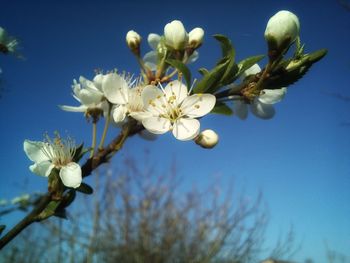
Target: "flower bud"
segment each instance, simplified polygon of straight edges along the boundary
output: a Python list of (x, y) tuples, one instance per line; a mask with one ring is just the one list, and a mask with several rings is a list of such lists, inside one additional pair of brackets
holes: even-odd
[(274, 50), (283, 51), (282, 49), (288, 48), (291, 43), (295, 41), (295, 40), (299, 34), (300, 25), (299, 20), (297, 16), (291, 12), (284, 10), (278, 12), (273, 16), (269, 20), (264, 34), (265, 38), (268, 43), (270, 50)]
[(204, 30), (201, 28), (194, 28), (193, 30), (189, 32), (189, 44), (191, 47), (196, 49), (197, 48), (202, 44), (204, 35)]
[(133, 51), (138, 51), (140, 46), (141, 40), (141, 36), (136, 32), (132, 30), (129, 30), (126, 36), (126, 41), (129, 48)]
[(188, 35), (181, 21), (177, 20), (172, 21), (172, 22), (167, 24), (164, 28), (164, 33), (166, 44), (176, 50), (182, 50), (185, 46), (187, 43), (188, 39)]
[(195, 143), (199, 145), (204, 148), (210, 149), (216, 146), (219, 140), (219, 137), (215, 131), (208, 129), (203, 131), (195, 138)]

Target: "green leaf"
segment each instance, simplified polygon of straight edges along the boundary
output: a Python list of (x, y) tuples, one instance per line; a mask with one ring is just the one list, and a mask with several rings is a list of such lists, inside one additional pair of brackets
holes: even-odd
[(222, 56), (225, 57), (231, 57), (232, 55), (233, 59), (235, 55), (235, 51), (230, 40), (230, 39), (223, 35), (217, 34), (213, 36), (213, 37), (220, 42), (222, 51)]
[(239, 68), (235, 62), (235, 50), (230, 40), (226, 36), (222, 35), (214, 35), (214, 39), (215, 38), (220, 42), (222, 50), (223, 57), (227, 59), (229, 61), (225, 72), (221, 78), (220, 82), (218, 87), (219, 87), (230, 84), (234, 81), (234, 78)]
[(239, 62), (238, 65), (239, 70), (236, 75), (235, 78), (236, 79), (245, 71), (251, 67), (255, 64), (262, 60), (265, 56), (266, 55), (259, 55), (255, 56), (249, 57)]
[(263, 83), (264, 88), (269, 89), (277, 89), (282, 87), (286, 87), (293, 84), (303, 77), (313, 64), (317, 62), (324, 57), (327, 53), (327, 49), (322, 49), (312, 53), (304, 55), (301, 59), (285, 61), (281, 62), (283, 66), (278, 68), (276, 71), (272, 72), (270, 77)]
[(205, 68), (201, 68), (198, 70), (201, 75), (204, 76), (208, 74), (210, 72)]
[(194, 93), (203, 93), (207, 92), (209, 93), (215, 91), (222, 76), (225, 72), (227, 65), (227, 60), (226, 62), (217, 66), (208, 73), (198, 82), (194, 89)]
[(166, 62), (167, 63), (171, 65), (171, 66), (175, 68), (183, 74), (183, 78), (184, 77), (188, 87), (192, 86), (191, 85), (191, 73), (187, 66), (183, 63), (180, 61), (172, 59), (167, 59)]
[(228, 116), (233, 114), (233, 110), (226, 104), (222, 102), (217, 102), (215, 107), (214, 108), (211, 113), (222, 114), (222, 115), (226, 115)]
[(87, 184), (85, 183), (81, 183), (81, 185), (77, 188), (75, 189), (78, 191), (82, 193), (87, 194), (89, 195), (93, 193), (93, 188)]
[(201, 69), (199, 70), (203, 77), (197, 84), (194, 89), (194, 93), (215, 93), (219, 88), (223, 86), (231, 83), (238, 70), (238, 68), (234, 61), (235, 61), (235, 51), (232, 45), (230, 40), (225, 36), (221, 35), (214, 35), (214, 38), (218, 40), (220, 43), (222, 51), (222, 57), (217, 63), (215, 67), (210, 71)]

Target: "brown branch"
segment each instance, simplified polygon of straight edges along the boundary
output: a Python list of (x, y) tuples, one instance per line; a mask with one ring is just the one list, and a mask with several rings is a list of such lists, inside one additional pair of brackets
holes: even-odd
[[(102, 164), (108, 162), (113, 155), (121, 149), (123, 145), (127, 138), (134, 135), (143, 130), (143, 125), (138, 124), (135, 120), (131, 119), (126, 123), (124, 124), (121, 131), (119, 135), (114, 139), (103, 149), (97, 152), (93, 157), (88, 159), (82, 166), (82, 177), (89, 176), (92, 172), (95, 169)], [(16, 225), (5, 235), (0, 239), (0, 250), (4, 247), (13, 239), (23, 230), (30, 225), (35, 222), (41, 221), (49, 217), (42, 218), (38, 216), (45, 210), (45, 209), (52, 199), (51, 193), (47, 193), (41, 197), (37, 204), (29, 214), (28, 214)]]

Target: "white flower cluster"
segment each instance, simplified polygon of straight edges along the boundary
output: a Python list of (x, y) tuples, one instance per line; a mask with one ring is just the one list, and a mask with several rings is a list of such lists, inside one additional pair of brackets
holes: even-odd
[[(191, 63), (197, 60), (199, 55), (196, 50), (200, 47), (203, 41), (204, 35), (204, 30), (198, 27), (193, 29), (188, 33), (185, 28), (182, 22), (178, 20), (175, 20), (165, 25), (164, 30), (164, 34), (163, 36), (153, 33), (149, 34), (147, 39), (148, 43), (152, 50), (146, 54), (143, 58), (145, 64), (150, 70), (155, 71), (160, 57), (164, 56), (166, 52), (180, 52), (184, 53), (189, 52), (183, 57), (183, 62), (187, 63)], [(141, 36), (135, 31), (132, 30), (127, 33), (126, 37), (126, 41), (130, 49), (133, 50), (138, 49), (141, 42)]]
[[(275, 113), (273, 105), (283, 99), (287, 91), (287, 87), (273, 88), (269, 89), (264, 81), (273, 74), (275, 69), (281, 66), (281, 62), (289, 47), (297, 40), (297, 51), (303, 50), (300, 46), (299, 36), (300, 24), (298, 18), (292, 13), (288, 11), (280, 11), (268, 20), (265, 32), (265, 38), (268, 43), (269, 51), (269, 61), (263, 72), (258, 64), (251, 66), (256, 60), (240, 64), (241, 68), (234, 73), (233, 56), (226, 56), (227, 65), (219, 62), (213, 70), (206, 70), (203, 78), (197, 86), (189, 88), (182, 82), (182, 77), (189, 83), (191, 77), (185, 64), (195, 61), (198, 57), (197, 49), (201, 46), (204, 36), (204, 29), (197, 27), (188, 33), (181, 21), (175, 20), (165, 25), (163, 36), (153, 33), (149, 34), (147, 39), (152, 50), (141, 57), (140, 47), (142, 38), (138, 33), (132, 30), (126, 34), (126, 41), (129, 48), (136, 57), (141, 68), (142, 79), (124, 73), (120, 74), (116, 71), (103, 74), (97, 74), (91, 81), (81, 76), (78, 81), (74, 80), (72, 85), (73, 97), (81, 104), (77, 106), (60, 105), (62, 110), (73, 112), (83, 112), (87, 118), (93, 118), (93, 140), (90, 158), (94, 157), (96, 141), (96, 123), (100, 117), (106, 117), (106, 124), (99, 148), (103, 150), (103, 145), (110, 118), (116, 123), (129, 125), (136, 124), (152, 134), (157, 135), (171, 132), (176, 139), (183, 141), (193, 140), (203, 148), (214, 148), (220, 139), (214, 130), (200, 131), (200, 123), (199, 119), (211, 112), (217, 103), (216, 98), (220, 99), (218, 105), (223, 107), (214, 108), (218, 112), (225, 110), (232, 114), (232, 109), (226, 104), (227, 100), (234, 100), (233, 112), (241, 119), (247, 118), (249, 106), (254, 115), (263, 119), (271, 119)], [(55, 168), (63, 184), (68, 187), (76, 188), (80, 186), (82, 181), (82, 170), (75, 155), (77, 148), (71, 140), (65, 140), (57, 136), (54, 140), (48, 139), (43, 142), (24, 140), (24, 150), (30, 160), (34, 162), (30, 167), (31, 172), (48, 177)], [(0, 27), (0, 48), (6, 48), (10, 53), (16, 46), (18, 42), (6, 39), (5, 31)], [(222, 48), (233, 49), (229, 39), (221, 35), (225, 42), (221, 40)], [(242, 79), (242, 85), (238, 85), (238, 90), (230, 87), (239, 75)], [(287, 86), (289, 82), (277, 82), (282, 86)], [(218, 76), (221, 70), (225, 76)], [(131, 118), (135, 120), (130, 122)]]
[(120, 75), (116, 73), (111, 73), (104, 75), (98, 74), (93, 81), (89, 81), (82, 77), (80, 79), (80, 84), (75, 82), (73, 86), (73, 96), (82, 104), (78, 107), (66, 106), (61, 106), (62, 110), (86, 112), (98, 108), (106, 114), (106, 103), (112, 104), (112, 112), (113, 120), (117, 123), (123, 122), (126, 117), (131, 117), (141, 122), (148, 131), (155, 134), (162, 134), (171, 130), (176, 138), (180, 140), (190, 140), (199, 134), (199, 121), (195, 119), (201, 117), (210, 112), (215, 105), (216, 100), (214, 95), (208, 94), (194, 94), (190, 96), (187, 87), (180, 81), (176, 80), (168, 83), (164, 89), (159, 83), (159, 87), (152, 85), (145, 85), (124, 75)]

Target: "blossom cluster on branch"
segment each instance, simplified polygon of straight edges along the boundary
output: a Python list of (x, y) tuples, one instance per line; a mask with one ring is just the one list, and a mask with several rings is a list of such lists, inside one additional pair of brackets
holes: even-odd
[[(199, 49), (203, 44), (205, 31), (199, 27), (193, 29), (188, 33), (181, 21), (175, 20), (165, 25), (163, 35), (152, 33), (148, 35), (147, 40), (151, 50), (143, 54), (142, 45), (142, 38), (134, 29), (126, 33), (126, 43), (140, 66), (140, 76), (118, 71), (100, 72), (91, 80), (81, 76), (78, 80), (74, 80), (72, 86), (73, 96), (80, 105), (74, 106), (60, 105), (61, 110), (84, 113), (85, 118), (92, 121), (92, 142), (90, 147), (84, 149), (83, 144), (76, 146), (71, 139), (63, 139), (57, 134), (54, 139), (46, 138), (44, 142), (37, 142), (28, 140), (24, 141), (24, 150), (30, 160), (35, 163), (29, 167), (32, 172), (49, 178), (50, 205), (40, 210), (40, 220), (59, 214), (74, 200), (76, 190), (83, 192), (92, 192), (86, 184), (82, 183), (82, 179), (98, 166), (107, 161), (121, 148), (128, 137), (137, 133), (150, 138), (169, 132), (180, 141), (192, 140), (202, 147), (209, 149), (215, 147), (220, 139), (214, 129), (201, 131), (200, 119), (206, 115), (212, 113), (237, 116), (241, 119), (246, 119), (249, 108), (253, 114), (262, 119), (271, 119), (275, 113), (273, 105), (284, 98), (288, 87), (303, 77), (313, 64), (323, 58), (328, 51), (323, 49), (307, 54), (300, 40), (300, 22), (296, 15), (283, 9), (269, 19), (264, 35), (267, 45), (267, 55), (256, 55), (236, 62), (235, 58), (236, 52), (229, 38), (220, 34), (212, 36), (221, 44), (222, 56), (212, 69), (199, 68), (200, 78), (193, 80), (191, 71), (187, 65), (199, 59)], [(105, 142), (106, 134), (112, 122), (121, 128), (121, 134), (106, 147)], [(0, 50), (11, 51), (17, 42), (7, 40), (0, 30)], [(96, 135), (97, 124), (102, 118), (105, 122), (104, 129), (98, 147)], [(90, 157), (82, 167), (78, 163), (86, 152), (90, 152)], [(266, 56), (267, 60), (266, 66), (262, 66), (261, 62)], [(295, 52), (287, 52), (293, 48)]]

